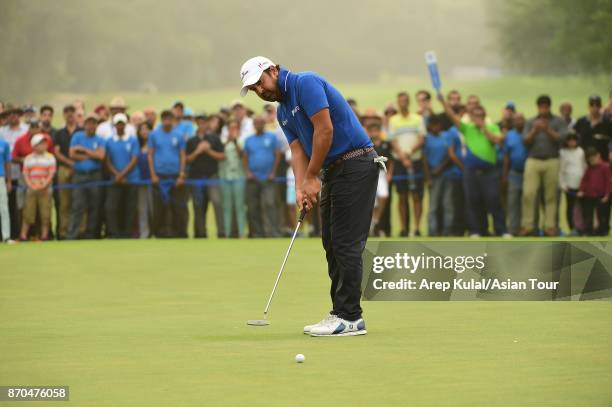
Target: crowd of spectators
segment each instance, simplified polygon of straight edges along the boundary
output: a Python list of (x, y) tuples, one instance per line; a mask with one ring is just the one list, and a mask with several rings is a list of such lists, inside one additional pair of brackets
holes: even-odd
[[(253, 112), (238, 100), (214, 113), (196, 113), (180, 101), (159, 113), (151, 107), (129, 113), (124, 99), (119, 97), (88, 112), (81, 100), (62, 107), (63, 127), (53, 128), (54, 108), (50, 105), (21, 107), (0, 103), (0, 220), (2, 241), (39, 239), (158, 238), (187, 237), (190, 212), (193, 216), (193, 237), (207, 238), (209, 218), (215, 219), (217, 238), (278, 237), (288, 234), (295, 226), (296, 208), (290, 149), (276, 118), (276, 105), (267, 103), (261, 112)], [(381, 114), (374, 108), (359, 109), (356, 100), (347, 100), (376, 146), (378, 154), (388, 157), (388, 171), (380, 173), (371, 233), (376, 236), (421, 236), (422, 217), (427, 217), (428, 236), (509, 236), (609, 235), (610, 226), (612, 134), (612, 94), (605, 105), (597, 94), (587, 98), (588, 114), (575, 120), (571, 103), (561, 103), (556, 116), (550, 96), (542, 95), (536, 99), (537, 115), (527, 119), (511, 101), (505, 105), (499, 118), (487, 112), (476, 95), (463, 96), (456, 90), (434, 97), (426, 90), (415, 92), (416, 106), (412, 107), (409, 92), (398, 92), (396, 103), (388, 104)], [(320, 234), (317, 207), (308, 213), (309, 235)], [(569, 229), (560, 228), (560, 217), (564, 215)], [(559, 213), (561, 199), (565, 200), (565, 214)]]

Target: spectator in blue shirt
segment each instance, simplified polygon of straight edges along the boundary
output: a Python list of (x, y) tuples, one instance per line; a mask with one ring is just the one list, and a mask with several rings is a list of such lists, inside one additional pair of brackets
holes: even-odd
[(527, 150), (524, 144), (522, 133), (525, 123), (525, 119), (522, 113), (515, 113), (512, 118), (512, 126), (506, 133), (504, 143), (504, 147), (503, 172), (502, 183), (507, 186), (507, 220), (509, 227), (509, 232), (514, 235), (518, 235), (520, 232), (523, 180), (523, 175), (525, 164), (527, 157)]
[(138, 220), (139, 238), (144, 239), (150, 237), (150, 221), (153, 215), (153, 195), (151, 185), (145, 182), (150, 181), (150, 173), (148, 161), (148, 147), (147, 145), (149, 136), (154, 126), (148, 121), (140, 124), (137, 129), (137, 136), (139, 144), (138, 172), (141, 183), (138, 187)]
[(148, 141), (148, 157), (151, 180), (154, 186), (154, 232), (157, 237), (187, 237), (187, 225), (188, 217), (186, 189), (184, 185), (185, 179), (185, 138), (179, 131), (174, 128), (174, 116), (171, 111), (167, 110), (161, 113), (161, 127), (151, 132)]
[[(429, 191), (429, 209), (428, 216), (429, 236), (449, 236), (452, 232), (454, 220), (453, 190), (450, 178), (451, 172), (451, 161), (448, 152), (448, 138), (442, 133), (443, 121), (440, 115), (432, 114), (429, 118), (427, 127), (428, 131), (423, 148), (424, 158), (424, 171)], [(442, 218), (442, 222), (438, 221)]]
[(10, 216), (8, 198), (8, 194), (10, 193), (12, 186), (11, 181), (10, 162), (11, 164), (10, 155), (10, 147), (7, 141), (0, 138), (0, 223), (2, 228), (1, 230), (0, 237), (4, 243), (10, 240)]
[(193, 113), (192, 109), (186, 108), (182, 102), (178, 101), (173, 105), (172, 113), (174, 114), (174, 119), (176, 124), (175, 128), (185, 139), (189, 139), (191, 137), (195, 134), (195, 127), (192, 121), (192, 117)]
[(278, 229), (278, 215), (276, 211), (277, 186), (273, 180), (280, 160), (280, 152), (276, 134), (265, 131), (266, 122), (264, 116), (257, 116), (254, 120), (255, 133), (246, 139), (244, 148), (243, 161), (247, 179), (246, 197), (250, 224), (253, 229), (250, 234), (253, 237), (275, 237), (280, 236)]
[[(448, 179), (453, 191), (453, 199), (454, 223), (452, 229), (452, 235), (459, 236), (464, 236), (466, 229), (466, 221), (465, 198), (463, 183), (463, 160), (465, 147), (462, 140), (462, 136), (454, 125), (446, 129), (442, 134), (446, 140), (448, 148), (448, 153), (451, 163), (446, 173)], [(446, 128), (446, 122), (448, 118), (445, 113), (442, 114), (444, 126)]]
[(107, 238), (130, 238), (136, 211), (137, 196), (139, 176), (137, 165), (140, 148), (136, 136), (129, 136), (126, 132), (127, 116), (122, 113), (118, 113), (112, 119), (115, 129), (115, 134), (106, 141), (106, 164), (114, 184), (107, 191), (105, 206), (106, 212)]
[[(69, 156), (74, 162), (73, 168), (74, 172), (72, 183), (78, 186), (72, 190), (72, 203), (67, 239), (75, 239), (79, 237), (79, 230), (83, 217), (87, 212), (87, 222), (84, 237), (90, 239), (99, 237), (102, 192), (99, 184), (102, 180), (102, 162), (105, 156), (105, 141), (96, 134), (97, 122), (97, 116), (90, 115), (85, 118), (84, 131), (76, 131), (70, 141)], [(78, 184), (91, 184), (85, 188)]]

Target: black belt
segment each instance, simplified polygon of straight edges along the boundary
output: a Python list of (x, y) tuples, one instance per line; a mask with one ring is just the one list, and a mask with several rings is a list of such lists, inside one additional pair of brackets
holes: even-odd
[(337, 159), (332, 162), (325, 170), (327, 172), (331, 171), (333, 168), (344, 161), (364, 156), (374, 151), (374, 147), (368, 147), (366, 148), (361, 148), (353, 150), (348, 151), (344, 153)]

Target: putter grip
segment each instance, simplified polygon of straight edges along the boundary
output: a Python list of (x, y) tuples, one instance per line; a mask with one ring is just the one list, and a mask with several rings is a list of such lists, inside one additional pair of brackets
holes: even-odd
[(304, 202), (300, 214), (299, 218), (299, 222), (302, 223), (305, 217), (306, 213), (307, 213), (306, 202)]

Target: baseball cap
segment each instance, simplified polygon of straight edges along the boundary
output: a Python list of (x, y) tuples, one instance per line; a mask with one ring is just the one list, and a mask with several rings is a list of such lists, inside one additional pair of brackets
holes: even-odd
[(35, 106), (33, 105), (25, 105), (22, 110), (23, 110), (24, 113), (37, 113), (37, 110)]
[(95, 113), (99, 115), (103, 112), (108, 110), (107, 106), (104, 104), (98, 104), (94, 110)]
[(242, 86), (240, 94), (243, 98), (247, 94), (248, 90), (248, 86), (252, 85), (258, 82), (263, 72), (269, 68), (275, 65), (271, 60), (265, 57), (261, 56), (257, 56), (249, 59), (242, 66), (240, 71), (240, 75), (242, 82)]
[(127, 117), (125, 114), (122, 113), (118, 113), (113, 116), (113, 124), (118, 124), (119, 122), (123, 122), (124, 124), (128, 122)]
[(505, 106), (505, 109), (509, 109), (510, 110), (515, 111), (516, 106), (515, 105), (513, 101), (508, 101)]
[(110, 108), (121, 109), (127, 109), (127, 106), (124, 99), (122, 97), (118, 96), (112, 99), (109, 105)]
[(44, 134), (38, 133), (31, 138), (30, 143), (32, 147), (34, 147), (44, 141), (46, 141)]
[(192, 117), (193, 115), (193, 109), (189, 107), (185, 107), (183, 112), (183, 116), (186, 117)]

